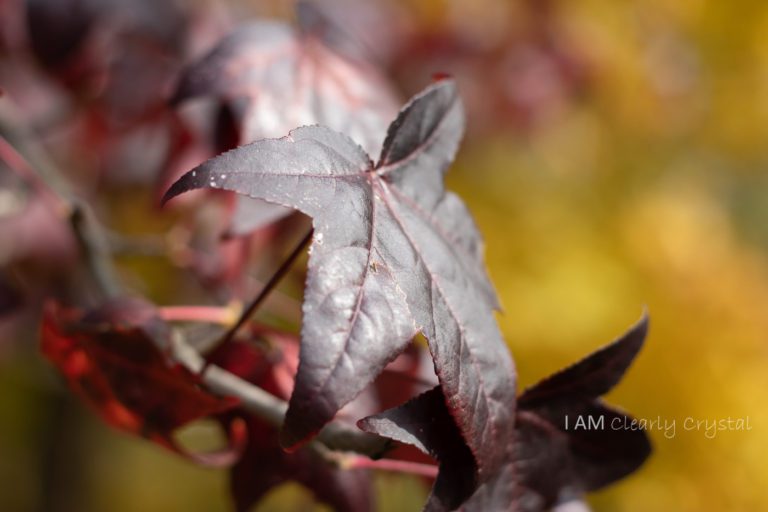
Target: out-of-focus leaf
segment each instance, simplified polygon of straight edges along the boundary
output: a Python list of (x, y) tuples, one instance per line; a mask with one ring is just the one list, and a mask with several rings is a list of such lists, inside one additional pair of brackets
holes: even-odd
[(465, 116), (453, 81), (441, 80), (413, 98), (392, 123), (377, 166), (350, 138), (322, 127), (297, 128), (287, 138), (259, 141), (214, 158), (183, 176), (166, 194), (166, 200), (191, 189), (210, 188), (230, 190), (299, 209), (313, 218), (315, 228), (305, 293), (300, 364), (282, 435), (284, 445), (294, 448), (312, 437), (342, 406), (359, 394), (406, 345), (418, 329), (427, 337), (448, 407), (476, 460), (481, 481), (499, 471), (511, 454), (516, 385), (513, 364), (492, 315), (497, 300), (483, 268), (481, 237), (460, 198), (444, 190), (443, 175), (455, 155), (463, 130)]
[(373, 67), (346, 59), (325, 46), (317, 38), (299, 33), (287, 25), (269, 21), (262, 21), (241, 27), (225, 38), (208, 54), (188, 67), (183, 74), (174, 97), (175, 103), (198, 96), (214, 96), (229, 103), (244, 129), (241, 139), (247, 141), (281, 135), (297, 125), (323, 124), (358, 140), (369, 153), (378, 153), (389, 121), (397, 112), (397, 100), (383, 76)]
[(407, 39), (406, 35), (410, 32), (407, 13), (402, 12), (397, 4), (383, 0), (370, 0), (363, 2), (352, 0), (299, 0), (296, 7), (298, 23), (304, 33), (308, 33), (323, 40), (323, 42), (336, 51), (355, 60), (385, 64), (399, 51)]
[[(114, 105), (142, 100), (146, 94), (162, 95), (161, 90), (149, 91), (158, 84), (155, 80), (146, 86), (142, 83), (154, 77), (154, 73), (146, 73), (147, 69), (154, 69), (165, 60), (167, 70), (169, 56), (179, 54), (183, 47), (186, 34), (187, 22), (186, 15), (177, 1), (156, 2), (151, 0), (26, 0), (26, 20), (29, 43), (34, 54), (43, 67), (69, 87), (78, 88), (85, 86), (101, 90), (106, 76), (108, 83), (105, 91)], [(133, 73), (136, 59), (141, 59), (145, 66), (145, 76)], [(130, 87), (130, 94), (125, 94), (125, 87)]]
[(35, 55), (44, 66), (58, 71), (71, 60), (81, 48), (94, 25), (96, 18), (93, 6), (81, 0), (27, 0), (26, 5), (28, 38)]
[(648, 320), (645, 314), (639, 322), (618, 339), (570, 366), (542, 380), (522, 393), (519, 399), (519, 408), (533, 409), (543, 404), (551, 404), (556, 401), (560, 401), (564, 404), (586, 399), (591, 400), (608, 393), (621, 379), (640, 350), (647, 335)]
[[(197, 96), (213, 96), (222, 100), (233, 115), (240, 130), (240, 142), (250, 142), (257, 139), (282, 136), (296, 126), (320, 124), (349, 135), (373, 155), (379, 151), (389, 121), (396, 115), (398, 103), (394, 94), (383, 76), (373, 66), (345, 58), (327, 47), (310, 33), (302, 33), (284, 24), (264, 21), (241, 27), (220, 42), (210, 53), (188, 67), (180, 80), (175, 96), (177, 102)], [(241, 203), (254, 203), (253, 199), (239, 198), (231, 230), (232, 234), (244, 234), (291, 213), (292, 209), (260, 201), (258, 207)]]
[[(272, 488), (288, 481), (296, 481), (311, 491), (318, 500), (344, 512), (365, 512), (373, 509), (373, 494), (369, 473), (363, 470), (345, 470), (334, 467), (308, 448), (303, 448), (293, 453), (287, 453), (280, 447), (278, 430), (254, 417), (234, 411), (221, 419), (225, 425), (241, 417), (248, 423), (248, 444), (241, 458), (230, 471), (230, 487), (237, 511), (242, 512), (249, 510)], [(220, 346), (208, 357), (211, 362), (279, 397), (286, 398), (290, 391), (284, 384), (286, 377), (292, 378), (297, 362), (296, 345), (282, 333), (256, 333), (269, 346), (235, 341)]]
[(44, 354), (64, 376), (70, 388), (108, 424), (126, 432), (141, 436), (201, 464), (224, 466), (234, 463), (243, 447), (245, 431), (242, 422), (231, 423), (230, 446), (220, 452), (195, 454), (186, 452), (173, 438), (174, 431), (195, 420), (226, 412), (239, 404), (236, 399), (216, 397), (201, 389), (196, 376), (168, 359), (158, 347), (166, 342), (169, 331), (152, 306), (134, 299), (119, 299), (87, 314), (53, 304), (46, 309), (42, 327), (41, 347)]
[(334, 468), (317, 454), (306, 448), (301, 449), (294, 453), (287, 453), (279, 446), (279, 436), (277, 431), (255, 419), (249, 419), (248, 424), (248, 447), (239, 461), (231, 470), (230, 485), (237, 511), (246, 512), (270, 490), (274, 487), (288, 481), (298, 482), (311, 491), (317, 500), (329, 505), (335, 510), (342, 512), (367, 512), (373, 510), (373, 496), (370, 476), (366, 470), (347, 470)]

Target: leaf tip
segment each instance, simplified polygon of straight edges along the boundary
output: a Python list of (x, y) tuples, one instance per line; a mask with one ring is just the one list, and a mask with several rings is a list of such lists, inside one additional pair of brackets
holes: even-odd
[(195, 170), (193, 170), (185, 174), (171, 185), (165, 192), (160, 201), (160, 206), (162, 207), (173, 198), (196, 187), (194, 181), (193, 181)]

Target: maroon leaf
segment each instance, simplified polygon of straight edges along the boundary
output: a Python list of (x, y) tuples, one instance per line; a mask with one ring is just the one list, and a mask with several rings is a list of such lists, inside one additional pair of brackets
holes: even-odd
[(303, 31), (321, 39), (334, 50), (357, 61), (376, 62), (384, 65), (401, 49), (409, 34), (409, 18), (407, 13), (403, 12), (402, 6), (383, 0), (370, 0), (363, 2), (352, 0), (298, 0), (296, 7), (298, 23)]
[(172, 438), (175, 430), (195, 420), (225, 412), (236, 406), (237, 400), (213, 396), (200, 388), (196, 376), (168, 360), (158, 348), (158, 344), (167, 341), (168, 327), (156, 316), (154, 308), (145, 303), (129, 299), (120, 299), (87, 314), (53, 305), (47, 308), (43, 322), (41, 346), (44, 354), (64, 376), (73, 392), (98, 413), (106, 423), (123, 431), (144, 437), (197, 462), (212, 465), (230, 465), (236, 460), (242, 448), (245, 433), (242, 422), (231, 423), (230, 448), (217, 453), (189, 454)]
[[(301, 33), (284, 24), (264, 21), (242, 27), (225, 38), (207, 55), (187, 68), (179, 83), (174, 100), (179, 101), (202, 95), (217, 97), (225, 102), (239, 125), (242, 142), (283, 135), (296, 126), (320, 124), (351, 136), (372, 154), (379, 151), (388, 123), (397, 113), (397, 100), (384, 78), (372, 66), (345, 58), (326, 47), (320, 40), (307, 33)], [(259, 201), (260, 206), (251, 206), (252, 199), (240, 198), (234, 216), (232, 233), (243, 234), (291, 213), (292, 209)]]
[(287, 453), (280, 447), (278, 431), (251, 417), (248, 421), (248, 446), (242, 457), (231, 470), (230, 485), (237, 512), (246, 512), (273, 488), (288, 481), (298, 482), (312, 492), (317, 500), (328, 504), (335, 510), (342, 512), (365, 512), (373, 510), (373, 500), (370, 476), (366, 470), (344, 470), (335, 468), (308, 449), (301, 449), (294, 453)]
[[(66, 85), (76, 90), (83, 88), (106, 97), (108, 103), (118, 108), (135, 107), (134, 102), (146, 100), (149, 95), (155, 101), (164, 94), (158, 88), (157, 74), (164, 80), (172, 67), (171, 58), (180, 55), (186, 38), (187, 21), (181, 3), (174, 0), (163, 2), (147, 0), (26, 0), (26, 22), (29, 42), (33, 53), (43, 67)], [(143, 64), (142, 73), (136, 73), (136, 66)]]
[(440, 470), (429, 498), (426, 510), (454, 510), (471, 496), (477, 487), (477, 466), (473, 456), (445, 405), (445, 397), (438, 386), (401, 406), (378, 415), (368, 417), (358, 422), (358, 426), (365, 431), (373, 433), (407, 444), (415, 446), (440, 461)]
[(371, 413), (397, 406), (424, 392), (438, 385), (438, 381), (434, 371), (434, 365), (426, 347), (422, 347), (416, 343), (412, 343), (394, 360), (388, 365), (375, 381), (376, 400), (379, 406)]
[(245, 141), (283, 135), (293, 127), (310, 124), (322, 124), (347, 134), (357, 140), (371, 153), (378, 152), (389, 120), (397, 113), (397, 100), (386, 80), (375, 68), (346, 59), (325, 46), (321, 41), (311, 35), (299, 33), (288, 25), (270, 21), (262, 21), (241, 27), (222, 40), (210, 53), (188, 67), (183, 74), (174, 97), (175, 103), (198, 96), (213, 96), (227, 102), (245, 130), (241, 137)]
[(640, 350), (647, 335), (648, 323), (647, 315), (644, 315), (639, 322), (618, 339), (570, 366), (544, 379), (522, 393), (519, 399), (521, 408), (533, 408), (542, 403), (550, 403), (554, 401), (570, 402), (581, 399), (594, 399), (607, 393), (618, 383)]
[(375, 166), (361, 148), (345, 136), (322, 127), (298, 128), (285, 138), (259, 141), (218, 156), (186, 174), (167, 191), (166, 200), (193, 188), (221, 188), (297, 208), (313, 218), (315, 233), (312, 245), (304, 303), (300, 365), (282, 436), (285, 446), (294, 447), (309, 439), (401, 352), (418, 329), (426, 336), (449, 409), (476, 460), (481, 481), (498, 471), (510, 456), (514, 426), (515, 384), (513, 364), (493, 318), (496, 297), (483, 268), (481, 239), (463, 203), (443, 187), (442, 176), (453, 158), (463, 131), (464, 115), (454, 82), (443, 79), (413, 98), (390, 127), (379, 164)]
[[(648, 318), (645, 313), (642, 318), (622, 336), (573, 365), (546, 378), (522, 393), (518, 402), (518, 430), (520, 434), (518, 457), (528, 469), (524, 476), (524, 484), (547, 506), (573, 498), (575, 494), (599, 489), (628, 475), (638, 469), (651, 453), (651, 445), (644, 430), (625, 428), (633, 420), (630, 416), (603, 403), (599, 397), (607, 393), (619, 382), (642, 347), (648, 328)], [(579, 420), (596, 425), (601, 425), (594, 429), (577, 427)], [(556, 478), (551, 471), (556, 467), (559, 471)]]
[(253, 337), (260, 343), (247, 343), (235, 340), (231, 342), (220, 344), (208, 356), (209, 361), (246, 380), (258, 386), (279, 398), (285, 399), (289, 397), (298, 362), (297, 341), (293, 335), (268, 329), (259, 329), (252, 332)]
[[(641, 347), (647, 331), (647, 315), (620, 338), (568, 368), (545, 379), (519, 397), (514, 438), (514, 455), (498, 473), (477, 487), (473, 466), (460, 456), (466, 449), (455, 425), (448, 416), (448, 410), (438, 388), (422, 395), (399, 407), (362, 420), (358, 424), (363, 430), (415, 446), (440, 460), (440, 471), (426, 508), (433, 511), (453, 510), (472, 494), (461, 510), (505, 510), (540, 511), (613, 483), (637, 470), (650, 453), (650, 445), (645, 431), (621, 427), (631, 423), (631, 417), (602, 403), (598, 397), (609, 391), (621, 378)], [(590, 417), (593, 424), (604, 428), (578, 428), (576, 423), (579, 418), (588, 422)], [(511, 482), (519, 484), (511, 501), (507, 484)], [(475, 486), (469, 489), (457, 483), (475, 481)]]
[(46, 67), (57, 70), (69, 62), (77, 52), (87, 37), (96, 20), (96, 14), (93, 7), (80, 0), (61, 0), (53, 2), (49, 0), (27, 0), (26, 4), (27, 22), (27, 28), (32, 49), (35, 55)]

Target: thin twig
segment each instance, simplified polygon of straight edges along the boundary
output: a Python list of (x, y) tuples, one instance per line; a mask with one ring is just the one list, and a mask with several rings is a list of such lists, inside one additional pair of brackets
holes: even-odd
[(165, 306), (159, 308), (160, 317), (164, 320), (170, 322), (203, 322), (228, 326), (232, 325), (239, 314), (239, 308), (233, 305), (224, 307), (214, 306)]
[(14, 172), (23, 181), (38, 194), (43, 197), (57, 210), (67, 212), (70, 206), (67, 202), (62, 200), (59, 192), (51, 189), (40, 177), (27, 159), (8, 141), (4, 135), (0, 134), (0, 160), (4, 161), (10, 170)]
[(35, 140), (35, 134), (22, 122), (23, 117), (8, 96), (4, 97), (0, 104), (0, 135), (8, 141), (9, 145), (29, 162), (31, 171), (39, 181), (61, 198), (66, 199), (72, 196), (71, 188), (64, 176), (58, 169), (46, 152)]
[[(215, 365), (205, 366), (206, 362), (200, 354), (186, 343), (177, 331), (172, 340), (173, 357), (190, 371), (201, 375), (204, 384), (210, 391), (223, 396), (235, 396), (241, 400), (241, 407), (277, 428), (282, 426), (287, 407), (287, 403), (241, 378)], [(374, 456), (381, 455), (389, 443), (383, 438), (362, 432), (351, 426), (336, 422), (331, 422), (318, 435), (318, 441), (333, 450), (351, 451)]]
[(75, 235), (79, 246), (84, 256), (86, 267), (90, 270), (96, 285), (102, 295), (108, 298), (115, 298), (121, 294), (121, 286), (117, 277), (117, 273), (112, 262), (106, 240), (89, 207), (82, 201), (74, 200), (71, 204), (70, 224)]
[(230, 342), (235, 336), (237, 332), (250, 318), (258, 309), (270, 293), (288, 272), (293, 263), (303, 251), (312, 238), (313, 230), (310, 229), (265, 285), (253, 301), (244, 309), (236, 323), (225, 333), (220, 342), (222, 344)]
[(342, 462), (342, 466), (349, 469), (360, 468), (364, 468), (411, 474), (431, 478), (436, 478), (438, 471), (437, 465), (419, 463), (392, 459), (383, 459), (373, 460), (369, 458), (357, 455), (352, 455)]

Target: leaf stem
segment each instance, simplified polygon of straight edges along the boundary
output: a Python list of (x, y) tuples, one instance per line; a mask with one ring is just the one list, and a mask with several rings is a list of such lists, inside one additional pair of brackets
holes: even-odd
[(159, 312), (162, 319), (169, 322), (183, 322), (187, 321), (196, 322), (203, 322), (227, 326), (231, 326), (234, 322), (238, 315), (239, 309), (234, 305), (222, 307), (216, 306), (165, 306), (159, 308)]
[(313, 229), (310, 229), (264, 286), (256, 297), (242, 312), (238, 320), (223, 336), (219, 344), (225, 344), (229, 342), (233, 339), (237, 332), (250, 318), (258, 309), (271, 292), (288, 272), (293, 263), (303, 251), (309, 243), (313, 234)]
[(114, 298), (120, 295), (122, 291), (106, 240), (102, 231), (88, 205), (80, 200), (72, 200), (71, 205), (71, 211), (69, 221), (85, 260), (86, 264), (101, 295), (108, 298)]
[[(241, 402), (241, 407), (255, 416), (278, 428), (282, 426), (287, 406), (286, 402), (222, 368), (212, 364), (207, 365), (203, 357), (183, 339), (182, 334), (175, 330), (171, 345), (174, 359), (194, 373), (198, 374), (207, 388), (217, 395), (237, 397)], [(373, 456), (380, 455), (389, 444), (387, 440), (378, 436), (362, 432), (353, 426), (334, 421), (325, 426), (318, 435), (316, 446), (325, 453), (334, 450), (352, 451)]]
[(30, 187), (50, 202), (57, 211), (68, 211), (70, 205), (38, 175), (30, 163), (8, 140), (4, 135), (0, 134), (0, 160), (4, 161), (15, 174)]
[(419, 463), (392, 459), (383, 459), (373, 460), (367, 457), (356, 455), (348, 457), (342, 464), (346, 469), (362, 468), (382, 470), (386, 471), (404, 473), (431, 478), (436, 478), (438, 471), (437, 465)]

